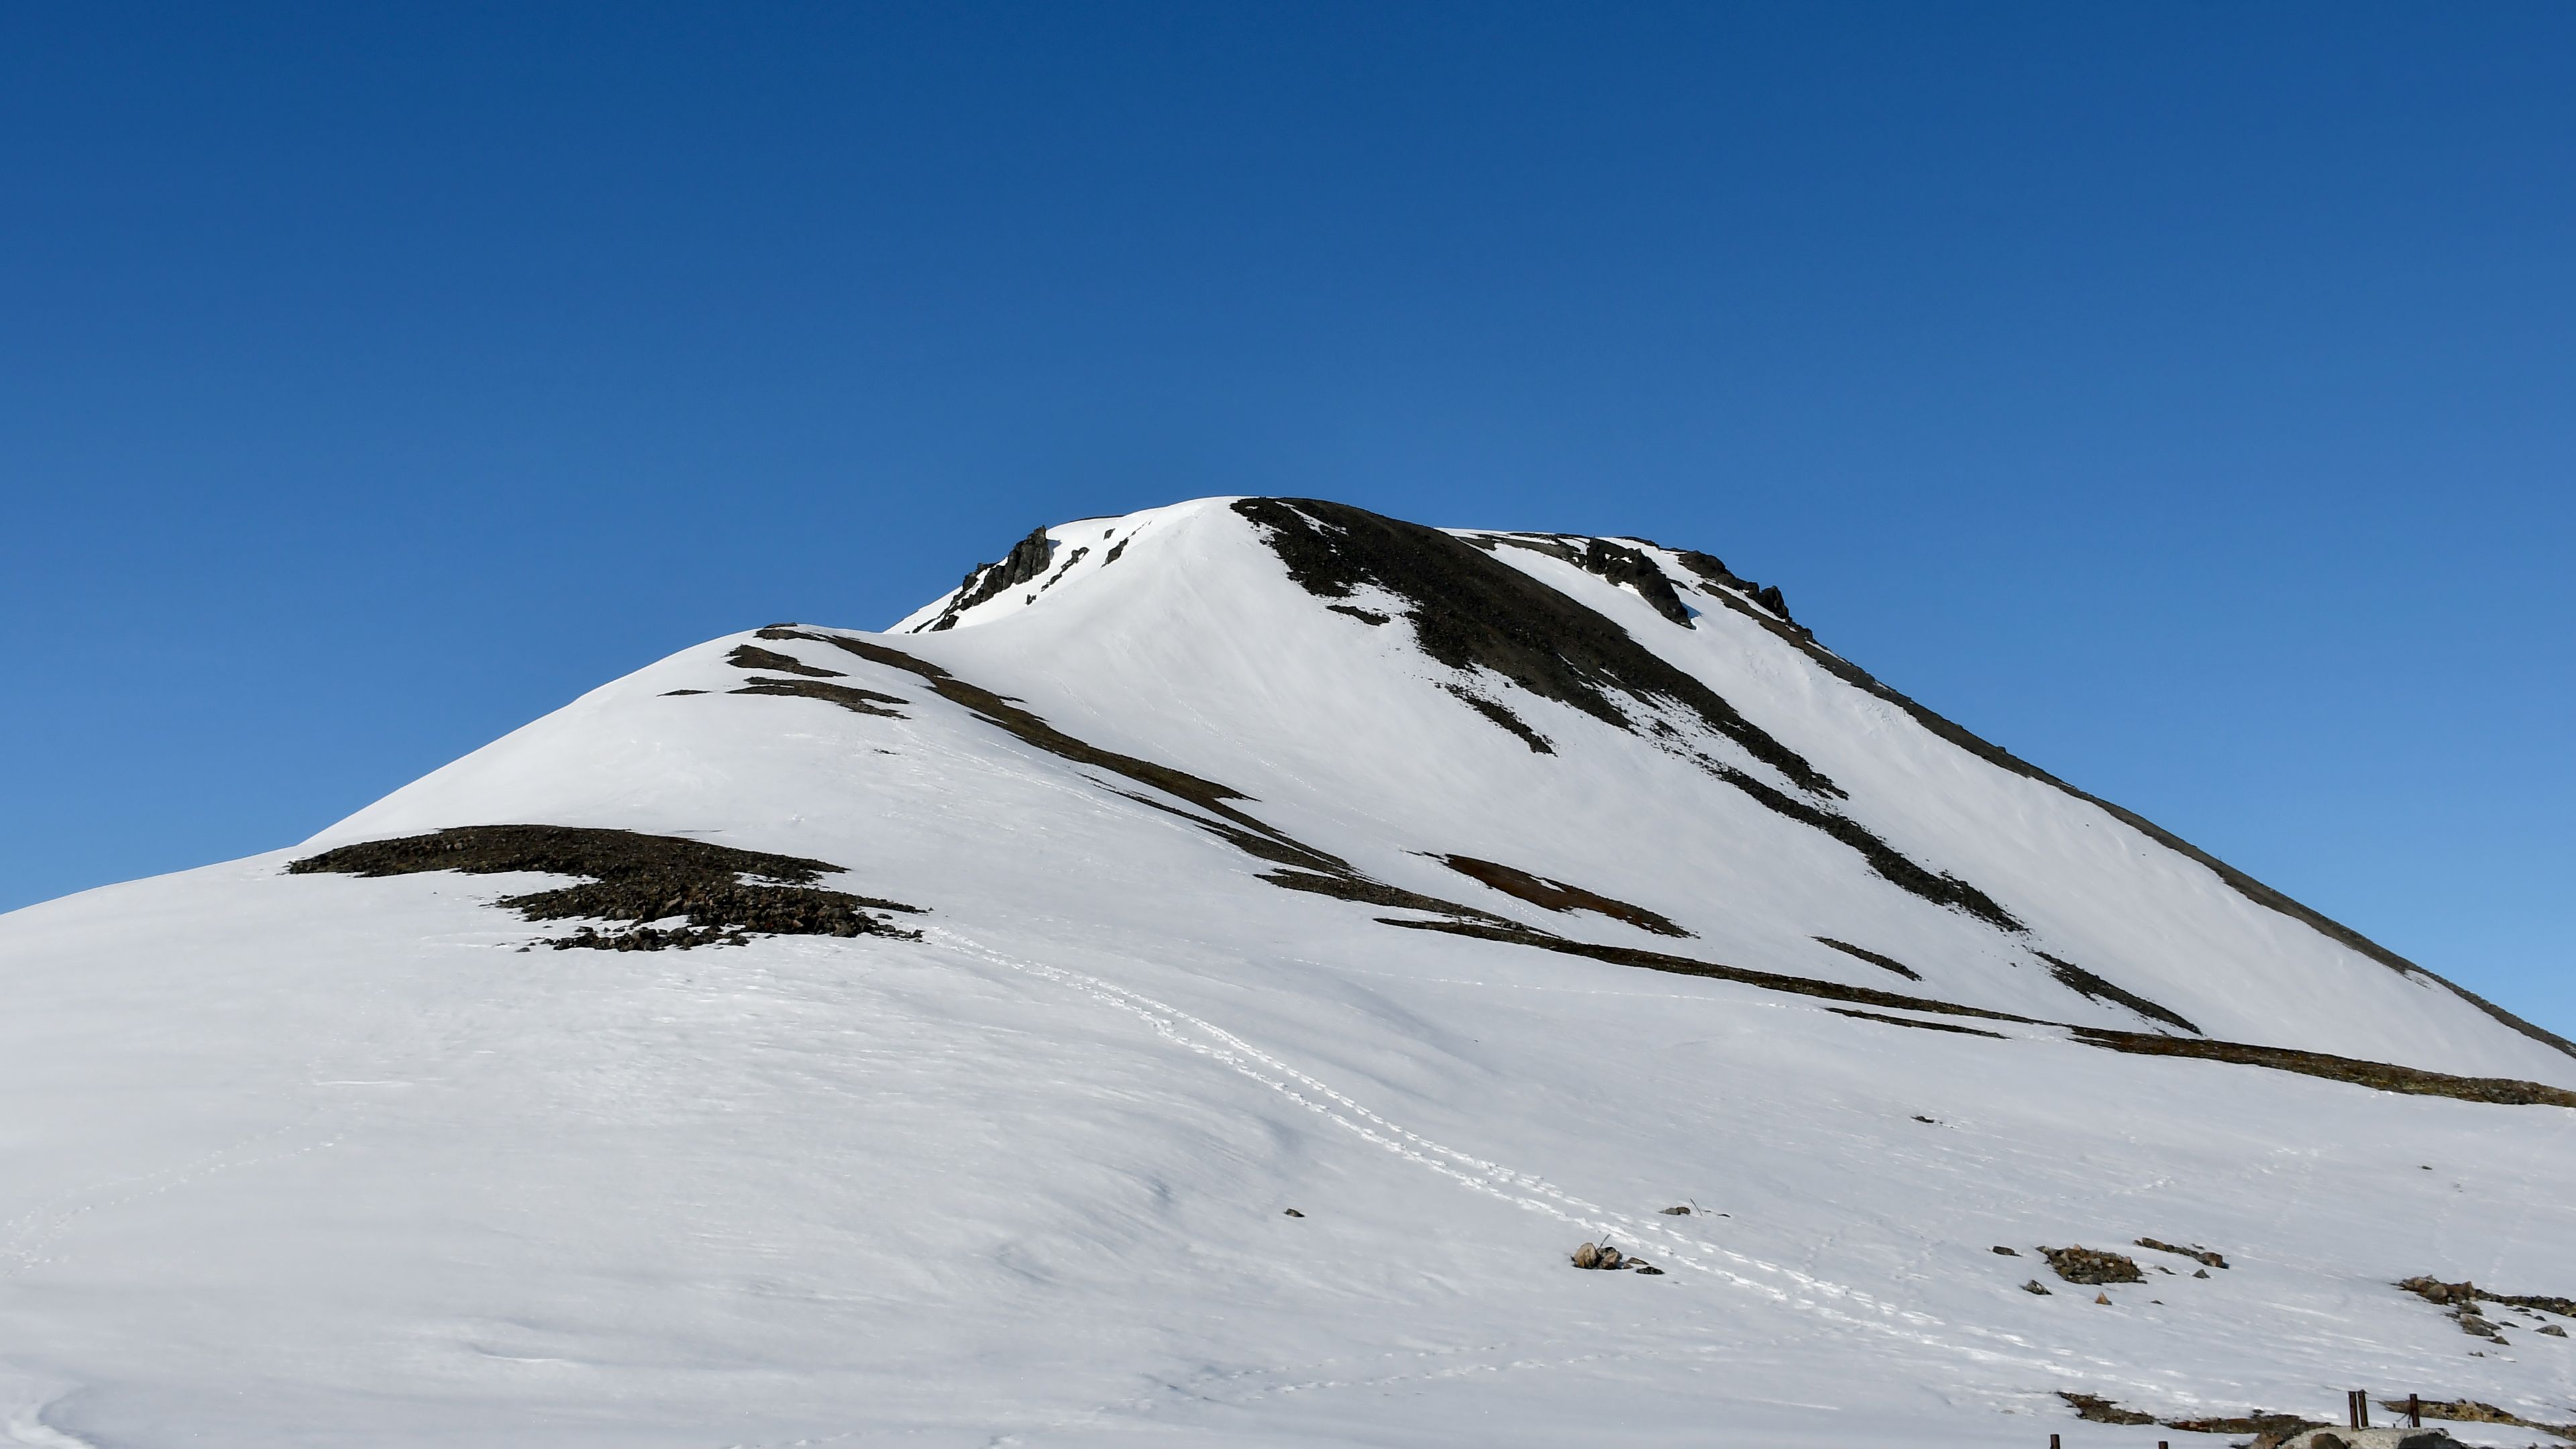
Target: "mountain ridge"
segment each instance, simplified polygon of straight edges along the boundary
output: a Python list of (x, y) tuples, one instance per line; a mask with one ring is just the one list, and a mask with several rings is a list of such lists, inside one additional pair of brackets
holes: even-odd
[[(1878, 686), (1713, 557), (1638, 540), (1428, 529), (1318, 500), (1217, 498), (1039, 529), (885, 632), (780, 623), (699, 644), (602, 686), (284, 851), (0, 915), (0, 1121), (0, 1422), (82, 1443), (742, 1444), (899, 1434), (936, 1443), (1647, 1444), (1724, 1426), (1754, 1442), (1984, 1444), (2083, 1405), (2175, 1426), (2312, 1418), (2353, 1382), (2562, 1423), (2576, 1380), (2552, 1317), (2576, 1287), (2576, 1168), (2563, 1151), (2576, 1074), (2563, 1042), (2247, 891), (2207, 859)], [(2104, 1280), (2064, 1276), (2131, 1242), (2220, 1260)], [(2444, 1314), (2451, 1302), (2510, 1304), (2519, 1328)], [(2476, 1284), (2439, 1303), (2402, 1284)]]

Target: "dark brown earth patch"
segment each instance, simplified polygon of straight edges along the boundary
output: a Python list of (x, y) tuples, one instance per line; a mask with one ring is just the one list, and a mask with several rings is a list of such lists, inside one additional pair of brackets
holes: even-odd
[(2576, 1300), (2555, 1296), (2502, 1294), (2479, 1288), (2467, 1281), (2448, 1283), (2429, 1276), (2421, 1276), (2400, 1282), (2396, 1286), (2434, 1303), (2448, 1305), (2471, 1304), (2482, 1301), (2542, 1311), (2566, 1317), (2576, 1317)]
[(2134, 1243), (2139, 1246), (2188, 1258), (2207, 1266), (2227, 1269), (2229, 1265), (2223, 1255), (2215, 1251), (2196, 1246), (2186, 1247), (2147, 1237), (2139, 1237)]
[(2266, 1436), (2274, 1443), (2307, 1429), (2325, 1427), (2325, 1422), (2296, 1415), (2254, 1409), (2241, 1416), (2209, 1417), (2157, 1421), (2163, 1426), (2185, 1432), (2216, 1434), (2236, 1434), (2249, 1433)]
[(852, 686), (838, 685), (810, 679), (778, 679), (756, 678), (746, 684), (727, 693), (742, 695), (790, 696), (817, 699), (863, 714), (901, 719), (908, 717), (883, 706), (907, 703), (904, 699)]
[(2092, 999), (2113, 1002), (2152, 1020), (2160, 1021), (2197, 1035), (2205, 1035), (2197, 1026), (2179, 1015), (2070, 962), (2044, 952), (2034, 951), (2035, 955), (2050, 967), (2052, 975), (2062, 984)]
[(1857, 852), (1874, 873), (1907, 892), (1932, 903), (1968, 914), (2009, 933), (2026, 933), (2027, 928), (1984, 891), (1952, 875), (1924, 868), (1848, 816), (1815, 807), (1732, 767), (1701, 758), (1700, 766), (1777, 814), (1820, 831)]
[(2062, 1280), (2089, 1286), (2141, 1282), (2145, 1278), (2135, 1261), (2126, 1255), (2080, 1247), (2050, 1248), (2042, 1246), (2038, 1250)]
[(1495, 725), (1518, 738), (1535, 753), (1552, 755), (1554, 751), (1551, 742), (1504, 705), (1456, 684), (1445, 684), (1441, 686)]
[(728, 656), (727, 662), (735, 667), (746, 670), (771, 670), (811, 677), (826, 678), (846, 677), (841, 672), (808, 665), (788, 655), (746, 644), (736, 647)]
[(1372, 626), (1382, 626), (1391, 621), (1392, 616), (1350, 605), (1335, 604), (1326, 606), (1330, 611), (1339, 613), (1352, 617)]
[(2058, 1025), (2014, 1014), (1865, 987), (1728, 966), (1659, 952), (1573, 940), (1521, 927), (1493, 927), (1470, 923), (1387, 921), (1391, 924), (1541, 948), (1616, 964), (1729, 981), (1787, 993), (1899, 1010), (1909, 1010), (2031, 1025)]
[(1540, 877), (1515, 867), (1461, 855), (1432, 854), (1431, 858), (1459, 873), (1499, 891), (1554, 912), (1590, 911), (1663, 936), (1688, 937), (1693, 934), (1656, 912), (1559, 881)]
[(2390, 1064), (2293, 1049), (2074, 1026), (2075, 1039), (2089, 1045), (2136, 1054), (2194, 1058), (2263, 1067), (2344, 1082), (2395, 1093), (2449, 1097), (2458, 1100), (2504, 1104), (2576, 1107), (2576, 1092), (2524, 1080), (2462, 1077)]
[(1913, 1028), (1984, 1037), (1999, 1040), (2009, 1040), (2003, 1034), (1949, 1023), (1925, 1021), (1850, 1008), (1828, 1007), (1829, 1011), (1842, 1016)]
[[(587, 926), (574, 936), (544, 940), (550, 947), (645, 950), (742, 943), (752, 933), (917, 939), (881, 917), (888, 912), (919, 913), (919, 907), (817, 887), (813, 882), (843, 868), (818, 860), (748, 851), (697, 840), (608, 829), (536, 825), (457, 827), (423, 835), (344, 846), (288, 864), (288, 873), (335, 873), (379, 877), (434, 871), (480, 874), (531, 872), (589, 878), (583, 884), (502, 898), (497, 903), (531, 921), (600, 920), (632, 922), (628, 930), (606, 933)], [(684, 928), (652, 927), (647, 922), (686, 917)]]
[(2148, 1425), (2158, 1422), (2152, 1414), (2122, 1408), (2109, 1399), (2094, 1395), (2060, 1390), (2058, 1396), (2076, 1409), (2080, 1418), (2089, 1422), (2122, 1425)]
[(1259, 879), (1276, 886), (1384, 908), (1403, 909), (1526, 930), (1507, 919), (1479, 909), (1386, 884), (1355, 873), (1327, 873), (1299, 870), (1278, 870), (1260, 874)]
[(1919, 981), (1923, 979), (1919, 974), (1896, 960), (1871, 950), (1832, 938), (1818, 936), (1811, 938), (1832, 949), (1892, 972), (1910, 980)]
[(1642, 704), (1679, 706), (1809, 793), (1839, 798), (1844, 792), (1802, 756), (1746, 719), (1706, 684), (1646, 649), (1612, 621), (1455, 536), (1344, 505), (1316, 500), (1256, 498), (1235, 501), (1234, 510), (1261, 528), (1294, 582), (1321, 599), (1346, 599), (1360, 586), (1373, 585), (1407, 601), (1417, 641), (1426, 654), (1452, 669), (1491, 671), (1536, 694), (1571, 705), (1625, 732), (1637, 725), (1609, 696), (1620, 693)]

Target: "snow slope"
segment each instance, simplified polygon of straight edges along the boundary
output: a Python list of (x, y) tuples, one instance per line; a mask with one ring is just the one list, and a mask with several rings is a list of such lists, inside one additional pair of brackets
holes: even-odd
[[(1047, 530), (885, 633), (780, 625), (700, 645), (607, 685), (281, 853), (74, 896), (0, 918), (0, 1428), (26, 1444), (1921, 1444), (2239, 1442), (2076, 1420), (2061, 1389), (2169, 1418), (2340, 1410), (2342, 1389), (2482, 1400), (2542, 1423), (2576, 1422), (2576, 1341), (2535, 1331), (2558, 1316), (2497, 1306), (2501, 1343), (2391, 1285), (2421, 1273), (2515, 1294), (2576, 1294), (2575, 1054), (1917, 709), (1807, 638), (1767, 594), (1705, 557), (1643, 543), (1419, 530), (1328, 505), (1219, 498)], [(285, 871), (320, 852), (459, 827), (607, 827), (829, 862), (828, 887), (920, 908), (887, 921), (919, 936), (770, 934), (682, 951), (522, 950), (580, 929), (495, 904), (566, 876)], [(2079, 1289), (2036, 1253), (2077, 1243), (2133, 1253), (2147, 1281)], [(1566, 1254), (1606, 1234), (1662, 1274), (1577, 1272)], [(2285, 1049), (2269, 1066), (2153, 1054), (2212, 1042)], [(2225, 1269), (2125, 1245), (2142, 1236), (2220, 1250)]]

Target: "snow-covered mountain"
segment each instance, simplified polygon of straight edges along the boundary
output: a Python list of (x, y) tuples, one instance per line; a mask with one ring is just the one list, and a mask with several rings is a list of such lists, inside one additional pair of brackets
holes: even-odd
[[(2345, 1390), (2481, 1404), (2536, 1425), (2576, 1422), (2576, 1049), (1910, 702), (1808, 634), (1781, 598), (1707, 555), (1636, 540), (1429, 529), (1314, 500), (1212, 499), (1038, 531), (887, 632), (779, 624), (694, 647), (602, 687), (284, 852), (74, 896), (0, 919), (0, 1421), (19, 1443), (55, 1445), (1935, 1444), (2242, 1442), (2259, 1411), (2341, 1420)], [(1575, 1268), (1583, 1244), (1615, 1245), (1623, 1271)], [(2488, 1422), (2454, 1432), (2526, 1444), (2534, 1429)]]

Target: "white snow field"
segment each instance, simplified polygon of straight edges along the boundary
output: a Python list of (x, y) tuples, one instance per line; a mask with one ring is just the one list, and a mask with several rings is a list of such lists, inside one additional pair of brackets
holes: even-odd
[[(779, 625), (689, 649), (597, 690), (283, 852), (81, 894), (0, 918), (0, 1441), (52, 1446), (1527, 1445), (2218, 1445), (2252, 1434), (2082, 1421), (2063, 1392), (2174, 1422), (2278, 1412), (2341, 1423), (2345, 1390), (2478, 1401), (2541, 1425), (2576, 1423), (2576, 1347), (2549, 1306), (2490, 1302), (2470, 1321), (2395, 1284), (2423, 1274), (2511, 1296), (2576, 1293), (2576, 1053), (1872, 686), (1711, 559), (1633, 541), (1433, 532), (1322, 503), (1216, 499), (1052, 528), (887, 633)], [(533, 918), (500, 900), (628, 877), (505, 867), (528, 841), (794, 856), (628, 912)], [(2130, 1254), (2145, 1281), (2079, 1286), (2038, 1253), (2075, 1245)], [(1662, 1271), (1582, 1271), (1568, 1254), (1604, 1238)], [(2475, 1444), (2558, 1442), (2536, 1427), (2455, 1424)]]

